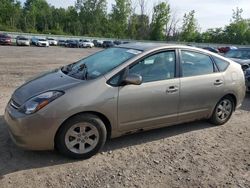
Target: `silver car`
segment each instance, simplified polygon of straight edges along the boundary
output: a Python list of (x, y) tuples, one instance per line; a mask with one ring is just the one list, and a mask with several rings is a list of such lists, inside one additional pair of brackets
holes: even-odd
[(88, 158), (94, 155), (101, 149), (108, 138), (113, 138), (132, 133), (203, 119), (208, 119), (213, 125), (221, 125), (227, 122), (235, 109), (241, 105), (245, 94), (245, 84), (244, 75), (240, 65), (219, 55), (200, 49), (186, 46), (144, 43), (129, 43), (102, 51), (71, 64), (38, 77), (24, 84), (14, 92), (6, 108), (5, 117), (11, 137), (18, 146), (32, 150), (51, 150), (55, 148), (68, 157), (77, 158)]

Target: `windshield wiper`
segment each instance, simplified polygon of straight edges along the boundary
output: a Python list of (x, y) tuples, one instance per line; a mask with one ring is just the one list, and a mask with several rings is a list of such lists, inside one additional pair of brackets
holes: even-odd
[(62, 71), (66, 74), (67, 74), (71, 71), (72, 71), (73, 66), (77, 63), (73, 63), (69, 65), (67, 65), (62, 67)]
[[(81, 79), (87, 80), (88, 76), (88, 69), (86, 64), (84, 63), (85, 64), (81, 64), (79, 67), (74, 73), (70, 74), (70, 76), (73, 76), (79, 73), (79, 72), (83, 72), (81, 75)], [(71, 69), (72, 71), (72, 68)]]
[(86, 64), (85, 63), (81, 65), (80, 68), (81, 70), (79, 71), (83, 71), (82, 75), (82, 79), (87, 80), (88, 76), (88, 68)]

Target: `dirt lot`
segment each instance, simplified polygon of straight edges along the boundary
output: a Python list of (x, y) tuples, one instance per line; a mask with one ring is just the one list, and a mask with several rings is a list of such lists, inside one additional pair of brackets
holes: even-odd
[(14, 47), (0, 46), (0, 188), (13, 187), (114, 187), (227, 187), (250, 187), (250, 95), (247, 95), (242, 107), (236, 111), (231, 120), (225, 125), (218, 127), (214, 127), (204, 121), (174, 126), (148, 132), (127, 136), (109, 141), (105, 146), (102, 152), (88, 160), (82, 161), (69, 160), (61, 156), (56, 152), (40, 152), (24, 151), (16, 147), (9, 138), (3, 118), (4, 108), (14, 89), (28, 79), (36, 74), (67, 64), (98, 50), (96, 49), (69, 49), (56, 47), (52, 48), (20, 47)]

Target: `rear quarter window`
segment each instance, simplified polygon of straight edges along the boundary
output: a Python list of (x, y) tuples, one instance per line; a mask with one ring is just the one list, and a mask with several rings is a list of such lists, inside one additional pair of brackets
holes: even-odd
[(222, 59), (215, 57), (213, 57), (214, 60), (220, 72), (222, 72), (226, 70), (228, 68), (229, 64), (228, 62)]

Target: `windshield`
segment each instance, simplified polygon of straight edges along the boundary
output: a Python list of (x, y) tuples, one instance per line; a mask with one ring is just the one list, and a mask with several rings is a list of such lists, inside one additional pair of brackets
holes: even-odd
[(126, 61), (132, 58), (138, 54), (142, 52), (140, 51), (131, 49), (121, 48), (110, 48), (102, 51), (90, 56), (70, 65), (63, 67), (62, 70), (64, 73), (75, 78), (80, 79), (85, 79), (87, 80), (94, 79), (100, 76), (105, 74)]
[(19, 40), (30, 40), (27, 38), (19, 38)]
[(231, 50), (225, 54), (225, 57), (230, 58), (245, 59), (250, 59), (250, 49), (246, 49), (242, 50)]

